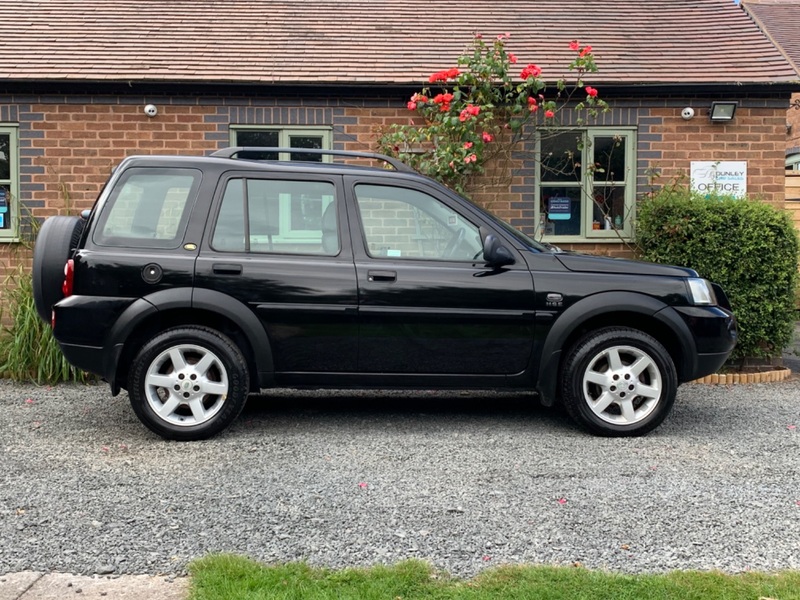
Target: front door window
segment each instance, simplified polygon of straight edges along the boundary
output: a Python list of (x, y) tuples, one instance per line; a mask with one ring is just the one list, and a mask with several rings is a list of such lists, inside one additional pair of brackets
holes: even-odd
[(442, 202), (427, 194), (416, 190), (380, 185), (358, 185), (355, 189), (368, 254), (373, 257), (427, 260), (472, 261), (482, 253), (482, 244), (478, 228)]

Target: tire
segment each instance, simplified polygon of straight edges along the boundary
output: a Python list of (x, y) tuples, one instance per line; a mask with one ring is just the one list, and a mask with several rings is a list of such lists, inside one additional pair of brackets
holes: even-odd
[(568, 413), (578, 424), (593, 433), (604, 436), (633, 436), (644, 435), (659, 426), (671, 411), (678, 388), (676, 369), (669, 353), (655, 338), (638, 330), (622, 327), (602, 328), (585, 336), (568, 351), (562, 372), (561, 390), (563, 402)]
[(241, 412), (248, 396), (249, 374), (246, 360), (239, 349), (228, 337), (213, 329), (196, 326), (186, 326), (167, 330), (154, 337), (142, 347), (133, 361), (128, 382), (128, 391), (133, 411), (146, 427), (165, 439), (187, 441), (206, 439), (215, 435), (231, 424)]
[(83, 228), (83, 222), (79, 217), (55, 216), (45, 220), (37, 236), (34, 249), (32, 276), (34, 303), (39, 317), (46, 322), (50, 324), (53, 305), (63, 298), (62, 288), (65, 264), (70, 257), (73, 249), (77, 247)]

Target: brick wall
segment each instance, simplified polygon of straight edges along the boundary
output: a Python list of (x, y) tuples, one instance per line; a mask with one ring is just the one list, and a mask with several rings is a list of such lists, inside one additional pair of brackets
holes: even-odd
[[(786, 139), (786, 148), (789, 153), (800, 153), (800, 108), (791, 107), (788, 111), (786, 117), (787, 132)], [(791, 95), (791, 102), (800, 106), (800, 93), (796, 93)]]
[[(230, 124), (332, 126), (334, 148), (350, 150), (374, 150), (377, 128), (408, 121), (410, 115), (402, 102), (366, 99), (246, 98), (240, 97), (0, 96), (0, 122), (19, 122), (21, 201), (36, 218), (90, 208), (115, 164), (130, 154), (207, 153), (228, 145)], [(711, 124), (706, 115), (711, 100), (692, 96), (613, 100), (613, 110), (601, 116), (598, 125), (637, 127), (637, 193), (648, 191), (647, 171), (651, 168), (661, 170), (664, 179), (688, 173), (691, 160), (748, 160), (748, 192), (778, 206), (784, 204), (783, 161), (786, 139), (786, 98), (740, 98), (735, 120), (729, 124)], [(475, 198), (521, 229), (534, 232), (534, 168), (519, 163), (512, 173), (489, 178), (487, 187)], [(620, 243), (600, 243), (567, 246), (610, 255), (628, 253)], [(9, 255), (13, 244), (0, 245), (0, 263), (11, 264), (19, 260)], [(679, 115), (684, 106), (693, 106), (698, 115), (686, 122)], [(154, 119), (143, 114), (143, 105), (155, 103), (160, 111)]]

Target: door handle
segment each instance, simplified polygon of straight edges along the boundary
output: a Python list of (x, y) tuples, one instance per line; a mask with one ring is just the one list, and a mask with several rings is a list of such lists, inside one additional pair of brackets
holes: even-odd
[(215, 274), (224, 274), (237, 275), (242, 273), (242, 266), (239, 264), (221, 263), (217, 263), (212, 265), (212, 269)]
[(396, 272), (392, 271), (380, 271), (376, 270), (374, 271), (368, 271), (368, 281), (373, 282), (378, 282), (382, 281), (387, 282), (391, 282), (396, 281), (397, 276)]

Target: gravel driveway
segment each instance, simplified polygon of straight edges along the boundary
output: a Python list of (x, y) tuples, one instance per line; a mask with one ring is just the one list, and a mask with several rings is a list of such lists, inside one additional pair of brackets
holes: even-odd
[(786, 383), (724, 387), (688, 385), (681, 387), (673, 414), (657, 432), (640, 439), (601, 439), (577, 431), (563, 412), (532, 407), (532, 397), (524, 394), (343, 392), (339, 393), (287, 392), (252, 399), (237, 423), (217, 439), (195, 443), (163, 442), (137, 423), (124, 394), (112, 399), (106, 386), (37, 387), (0, 381), (0, 573), (27, 570), (84, 573), (183, 573), (188, 561), (209, 552), (237, 552), (265, 561), (301, 560), (334, 567), (422, 558), (457, 575), (471, 575), (485, 566), (511, 562), (574, 564), (631, 572), (694, 568), (727, 570), (800, 568), (800, 428), (800, 381)]

